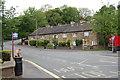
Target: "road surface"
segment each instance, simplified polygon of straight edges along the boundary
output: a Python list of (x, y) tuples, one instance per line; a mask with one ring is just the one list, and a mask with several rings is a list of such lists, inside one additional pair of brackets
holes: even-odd
[[(104, 56), (108, 54), (112, 54), (115, 55), (110, 51), (90, 51), (72, 50), (62, 50), (46, 49), (42, 49), (33, 47), (25, 46), (16, 45), (19, 41), (20, 40), (16, 41), (15, 42), (15, 49), (19, 49), (20, 48), (22, 49), (22, 53), (23, 59), (25, 59), (33, 62), (56, 75), (62, 78), (118, 78), (118, 57), (110, 56)], [(11, 41), (3, 43), (5, 44), (4, 48), (10, 50), (11, 50)]]

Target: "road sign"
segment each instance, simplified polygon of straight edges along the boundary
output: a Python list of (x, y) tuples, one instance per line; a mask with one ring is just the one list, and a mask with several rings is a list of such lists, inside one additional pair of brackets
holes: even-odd
[(18, 38), (18, 33), (16, 32), (13, 33), (13, 38), (16, 39)]

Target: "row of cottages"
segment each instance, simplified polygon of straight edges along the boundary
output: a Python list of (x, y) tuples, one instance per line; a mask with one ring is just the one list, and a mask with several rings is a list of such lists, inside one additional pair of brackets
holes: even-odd
[[(77, 23), (71, 22), (71, 24), (60, 25), (54, 26), (49, 26), (42, 28), (40, 28), (35, 31), (29, 35), (28, 40), (47, 40), (52, 41), (52, 40), (55, 34), (58, 41), (66, 41), (67, 39), (71, 39), (71, 46), (76, 46), (76, 44), (75, 40), (80, 39), (78, 40), (83, 40), (83, 48), (87, 47), (96, 46), (94, 47), (95, 49), (97, 45), (98, 47), (98, 37), (97, 33), (96, 33), (92, 31), (92, 27), (90, 26), (90, 22), (81, 22), (80, 20), (80, 23)], [(51, 43), (52, 45), (52, 42)]]

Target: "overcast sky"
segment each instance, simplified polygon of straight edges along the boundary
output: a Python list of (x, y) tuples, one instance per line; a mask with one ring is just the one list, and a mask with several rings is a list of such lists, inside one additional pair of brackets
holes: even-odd
[[(18, 12), (22, 12), (27, 9), (29, 8), (27, 7), (35, 7), (36, 9), (40, 9), (42, 5), (49, 4), (54, 8), (62, 6), (65, 4), (66, 5), (78, 8), (89, 8), (91, 11), (93, 8), (94, 11), (98, 11), (103, 5), (104, 4), (107, 5), (109, 1), (109, 4), (112, 4), (117, 5), (120, 0), (104, 0), (100, 1), (102, 0), (6, 0), (6, 1), (5, 5), (8, 10), (11, 6), (15, 7), (18, 6), (17, 11)], [(102, 1), (104, 2), (102, 4)]]

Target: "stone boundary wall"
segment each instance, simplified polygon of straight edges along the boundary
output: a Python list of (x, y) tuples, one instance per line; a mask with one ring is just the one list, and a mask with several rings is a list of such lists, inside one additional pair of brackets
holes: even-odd
[(15, 78), (15, 76), (14, 69), (15, 65), (14, 61), (5, 61), (2, 65), (1, 67), (0, 65), (0, 69), (1, 75), (0, 73), (0, 78)]

